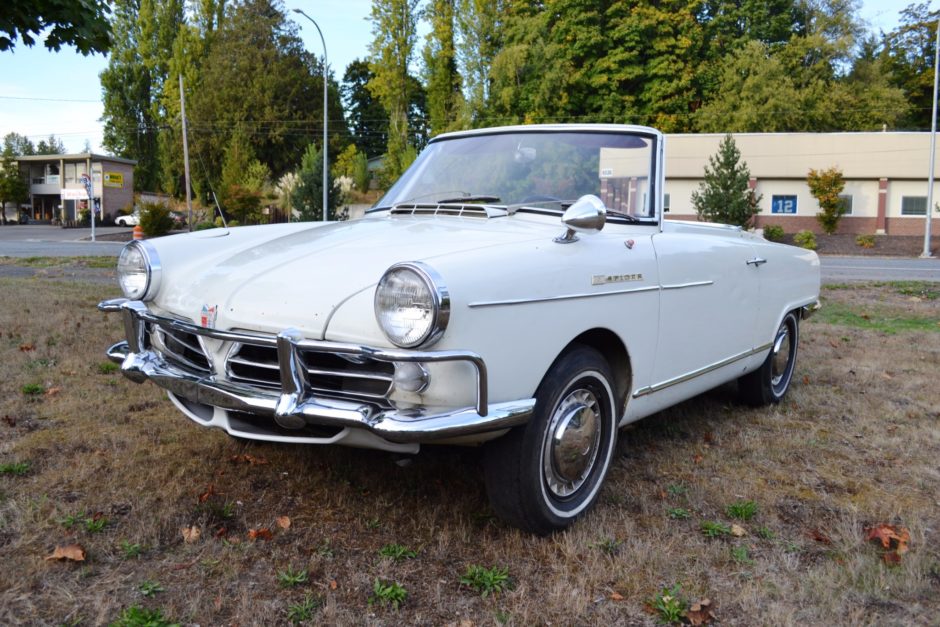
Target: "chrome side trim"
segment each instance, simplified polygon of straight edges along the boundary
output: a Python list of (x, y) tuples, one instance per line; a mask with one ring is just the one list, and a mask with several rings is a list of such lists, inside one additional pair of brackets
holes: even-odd
[(513, 299), (498, 301), (481, 301), (470, 303), (468, 308), (477, 308), (536, 303), (554, 301), (559, 301), (588, 298), (644, 292), (655, 291), (659, 290), (660, 286), (649, 286), (645, 287), (589, 293), (574, 294), (548, 297), (540, 297), (517, 299)]
[(728, 365), (740, 360), (768, 350), (773, 347), (773, 343), (768, 343), (730, 357), (723, 360), (699, 369), (659, 383), (636, 390), (632, 396), (636, 398), (660, 391), (678, 384), (680, 384)]
[(679, 284), (663, 285), (662, 288), (664, 290), (672, 290), (689, 288), (713, 285), (715, 281), (711, 280), (702, 281), (683, 283)]

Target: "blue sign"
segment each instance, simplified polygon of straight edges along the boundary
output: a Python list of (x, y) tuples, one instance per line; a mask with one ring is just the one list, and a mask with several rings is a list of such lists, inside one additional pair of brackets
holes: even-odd
[(772, 196), (771, 211), (774, 214), (797, 214), (797, 196), (793, 195), (775, 195)]

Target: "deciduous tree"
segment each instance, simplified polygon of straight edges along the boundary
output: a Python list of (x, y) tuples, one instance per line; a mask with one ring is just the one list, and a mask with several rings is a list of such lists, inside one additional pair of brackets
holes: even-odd
[(816, 217), (824, 232), (830, 235), (836, 232), (840, 220), (845, 210), (845, 206), (840, 196), (844, 188), (844, 180), (841, 170), (834, 166), (824, 170), (809, 169), (807, 183), (811, 193), (817, 201), (821, 210)]
[[(16, 156), (11, 148), (5, 148), (0, 157), (0, 223), (6, 225), (6, 203), (18, 204), (26, 200), (29, 196), (28, 186), (25, 179), (21, 174), (14, 160)], [(17, 220), (19, 212), (17, 207), (16, 216)]]
[(27, 46), (35, 45), (35, 37), (45, 32), (44, 46), (50, 50), (59, 51), (63, 45), (71, 45), (84, 55), (97, 52), (105, 53), (110, 47), (109, 1), (101, 0), (83, 0), (79, 2), (56, 0), (5, 0), (0, 6), (0, 51), (13, 49), (20, 39)]

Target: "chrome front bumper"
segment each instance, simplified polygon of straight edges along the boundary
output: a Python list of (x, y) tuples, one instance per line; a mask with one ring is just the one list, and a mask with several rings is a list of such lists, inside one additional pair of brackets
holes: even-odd
[[(304, 339), (296, 329), (287, 329), (275, 336), (260, 335), (204, 328), (187, 322), (155, 315), (140, 301), (116, 299), (98, 303), (99, 311), (122, 313), (127, 340), (114, 345), (107, 350), (108, 358), (121, 365), (123, 375), (138, 383), (149, 380), (176, 396), (198, 404), (230, 411), (268, 416), (282, 428), (299, 429), (310, 426), (364, 429), (392, 443), (416, 443), (488, 433), (527, 423), (536, 404), (533, 398), (494, 404), (488, 403), (486, 366), (481, 357), (469, 351), (423, 351), (382, 349), (351, 344)], [(364, 356), (377, 361), (434, 363), (459, 361), (471, 364), (476, 372), (476, 407), (390, 409), (374, 404), (316, 395), (312, 392), (302, 354), (306, 350)], [(147, 324), (173, 329), (223, 341), (277, 348), (281, 391), (229, 382), (215, 374), (205, 375), (189, 372), (170, 363), (156, 351), (146, 348)]]

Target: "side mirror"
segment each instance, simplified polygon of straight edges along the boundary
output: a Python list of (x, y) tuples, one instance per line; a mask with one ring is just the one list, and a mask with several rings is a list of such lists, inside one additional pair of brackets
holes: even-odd
[(567, 229), (566, 233), (553, 239), (557, 243), (571, 243), (578, 240), (576, 233), (596, 233), (602, 230), (606, 222), (606, 207), (601, 199), (593, 195), (585, 195), (580, 198), (566, 210), (561, 219), (562, 223)]

